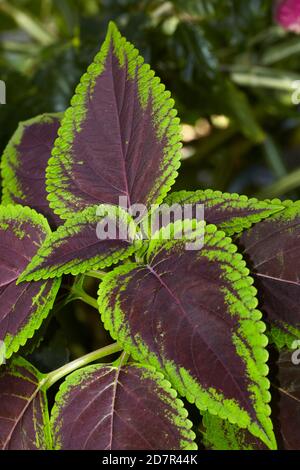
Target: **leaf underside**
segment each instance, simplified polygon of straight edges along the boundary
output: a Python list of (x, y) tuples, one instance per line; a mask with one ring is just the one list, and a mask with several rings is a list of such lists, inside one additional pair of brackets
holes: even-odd
[(34, 367), (22, 358), (16, 358), (9, 365), (1, 367), (0, 372), (0, 450), (42, 450), (51, 449), (51, 442), (49, 421), (46, 392), (40, 387), (41, 375)]
[(65, 113), (52, 154), (47, 171), (47, 181), (48, 199), (53, 210), (63, 218), (72, 217), (74, 213), (96, 204), (109, 204), (120, 205), (119, 196), (126, 197), (129, 205), (141, 203), (147, 206), (161, 202), (175, 180), (180, 159), (180, 133), (179, 120), (173, 107), (173, 100), (148, 65), (144, 64), (136, 49), (122, 37), (114, 24), (110, 23), (107, 35), (100, 51), (82, 78), (71, 101), (71, 106)]
[(300, 258), (299, 254), (300, 248), (300, 202), (293, 203), (286, 200), (284, 210), (257, 224), (243, 233), (237, 242), (255, 279), (260, 299), (260, 305), (266, 320), (272, 328), (272, 337), (279, 346), (290, 345), (293, 339), (300, 338)]
[(21, 123), (9, 142), (3, 154), (1, 164), (2, 179), (3, 191), (2, 204), (20, 204), (24, 206), (29, 206), (45, 216), (48, 220), (51, 226), (56, 227), (62, 223), (61, 219), (50, 209), (46, 189), (46, 169), (53, 145), (56, 138), (62, 115), (58, 114), (43, 114), (27, 121)]
[(77, 371), (69, 376), (60, 388), (51, 417), (51, 423), (55, 449), (72, 450), (166, 450), (197, 449), (194, 440), (195, 436), (191, 429), (192, 423), (187, 420), (187, 413), (181, 401), (176, 398), (176, 393), (165, 379), (152, 368), (136, 364), (126, 366), (102, 365), (92, 365)]
[(0, 207), (0, 338), (5, 344), (5, 355), (7, 359), (32, 337), (34, 333), (40, 326), (52, 307), (60, 285), (60, 279), (53, 281), (27, 282), (17, 285), (17, 279), (46, 237), (51, 232), (45, 217), (26, 207), (9, 205)]
[[(205, 227), (205, 244), (200, 251), (186, 251), (184, 240), (156, 241), (150, 242), (146, 263), (141, 265), (131, 263), (117, 268), (105, 277), (99, 289), (99, 307), (105, 326), (111, 334), (136, 360), (149, 363), (165, 374), (178, 392), (199, 407), (248, 429), (272, 448), (276, 446), (269, 417), (270, 410), (267, 403), (270, 399), (269, 383), (265, 376), (269, 370), (265, 363), (268, 356), (264, 348), (268, 342), (263, 333), (265, 326), (260, 320), (261, 314), (256, 308), (255, 290), (241, 255), (235, 254), (236, 248), (225, 235), (213, 225)], [(174, 227), (180, 228), (181, 222), (177, 222)]]

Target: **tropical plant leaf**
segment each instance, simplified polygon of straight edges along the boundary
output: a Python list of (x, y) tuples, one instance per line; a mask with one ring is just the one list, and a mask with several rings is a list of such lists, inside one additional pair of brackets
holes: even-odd
[(62, 385), (56, 399), (51, 418), (54, 445), (55, 449), (98, 450), (163, 450), (196, 449), (194, 441), (195, 436), (191, 429), (192, 424), (187, 418), (187, 413), (183, 406), (182, 401), (176, 398), (176, 393), (167, 381), (151, 367), (135, 364), (122, 366), (118, 365), (98, 365), (87, 366), (70, 375)]
[[(163, 240), (164, 235), (161, 231), (161, 240), (151, 240), (144, 264), (129, 263), (114, 270), (105, 277), (99, 288), (99, 309), (106, 327), (114, 338), (138, 361), (149, 363), (165, 374), (178, 392), (199, 407), (248, 429), (272, 448), (276, 446), (269, 417), (270, 411), (267, 403), (270, 399), (266, 362), (268, 355), (265, 348), (267, 340), (263, 333), (265, 326), (261, 321), (261, 314), (257, 309), (256, 290), (252, 285), (253, 280), (248, 276), (249, 272), (241, 255), (235, 253), (236, 248), (225, 234), (212, 225), (205, 227), (204, 247), (198, 251), (186, 250), (185, 239), (173, 240), (192, 226), (193, 221), (177, 222), (173, 225), (172, 240)], [(204, 230), (201, 224), (196, 230)]]
[(82, 78), (71, 101), (71, 106), (65, 113), (52, 154), (47, 171), (47, 189), (49, 193), (48, 199), (53, 210), (63, 218), (73, 217), (74, 212), (82, 211), (86, 207), (101, 203), (119, 205), (119, 196), (126, 197), (129, 206), (139, 202), (147, 206), (153, 203), (160, 203), (174, 182), (180, 159), (180, 135), (179, 120), (173, 107), (173, 100), (148, 65), (144, 64), (136, 49), (122, 37), (114, 24), (110, 22), (106, 38), (100, 51)]
[(214, 416), (209, 413), (205, 413), (203, 417), (203, 424), (204, 428), (203, 437), (203, 442), (206, 448), (213, 450), (267, 450), (267, 448), (262, 441), (254, 436), (246, 429), (241, 429), (235, 424), (231, 424), (229, 421), (220, 419), (218, 416)]
[[(286, 350), (281, 352), (276, 364), (276, 378), (271, 385), (271, 391), (273, 399), (272, 411), (275, 432), (278, 442), (279, 449), (286, 450), (300, 450), (300, 436), (298, 430), (300, 426), (300, 377), (299, 373), (300, 347), (294, 353)], [(221, 419), (206, 412), (203, 417), (204, 433), (204, 444), (209, 448), (216, 450), (258, 450), (265, 449), (264, 444), (258, 439), (251, 435), (248, 431)]]
[(300, 295), (300, 258), (299, 254), (300, 246), (300, 202), (293, 203), (286, 200), (284, 210), (257, 224), (242, 234), (238, 241), (256, 282), (259, 293), (261, 309), (265, 313), (265, 317), (272, 328), (272, 337), (279, 346), (289, 345), (294, 338), (300, 338), (300, 305), (299, 301)]
[(0, 339), (4, 341), (6, 350), (5, 354), (7, 359), (22, 346), (32, 337), (36, 329), (40, 327), (52, 307), (60, 285), (60, 279), (43, 282), (28, 282), (21, 285), (16, 284), (19, 275), (24, 269), (30, 260), (35, 254), (47, 235), (51, 232), (47, 220), (41, 215), (27, 207), (9, 205), (0, 207)]
[(29, 363), (20, 357), (12, 360), (9, 365), (1, 367), (0, 372), (0, 450), (43, 450), (52, 448), (46, 392), (43, 387), (43, 376)]
[[(98, 269), (106, 267), (130, 256), (141, 245), (137, 240), (134, 244), (135, 226), (129, 214), (121, 208), (115, 206), (103, 205), (87, 208), (80, 213), (76, 214), (55, 232), (49, 234), (45, 241), (19, 278), (18, 282), (51, 278), (70, 273), (74, 275), (93, 269)], [(116, 228), (116, 233), (112, 234), (112, 238), (98, 239), (97, 228), (102, 222)], [(124, 238), (122, 238), (122, 230), (124, 230)], [(103, 211), (101, 216), (99, 210)]]
[[(285, 450), (300, 450), (300, 434), (298, 431), (300, 428), (300, 385), (299, 362), (300, 354), (298, 349), (297, 356), (298, 362), (294, 364), (292, 360), (292, 355), (290, 351), (284, 351), (281, 353), (277, 363), (278, 367), (278, 374), (276, 384), (272, 384), (272, 388), (273, 396), (276, 397), (275, 390), (279, 396), (277, 396), (277, 410), (278, 414), (277, 419), (279, 426), (278, 434), (280, 434), (280, 439)], [(300, 342), (298, 346), (300, 347)]]
[[(254, 198), (249, 199), (245, 196), (234, 193), (223, 193), (219, 191), (209, 190), (187, 191), (174, 192), (168, 195), (164, 201), (164, 205), (171, 206), (174, 204), (178, 204), (182, 206), (186, 204), (191, 205), (192, 213), (192, 217), (196, 219), (196, 205), (204, 205), (204, 219), (209, 224), (213, 224), (230, 236), (251, 227), (252, 225), (285, 208), (276, 201), (274, 203), (267, 201), (260, 201)], [(158, 208), (158, 211), (162, 209)], [(170, 220), (172, 223), (174, 220)]]
[(62, 223), (61, 219), (50, 209), (46, 191), (46, 169), (53, 145), (56, 138), (62, 114), (43, 114), (27, 121), (21, 123), (9, 142), (3, 154), (1, 166), (3, 185), (3, 191), (2, 204), (20, 204), (25, 206), (29, 206), (45, 216), (51, 225), (56, 227)]

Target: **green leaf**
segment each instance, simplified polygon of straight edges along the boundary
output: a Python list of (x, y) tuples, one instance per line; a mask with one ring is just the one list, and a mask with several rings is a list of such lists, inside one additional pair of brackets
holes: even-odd
[(238, 425), (232, 424), (228, 421), (222, 420), (218, 416), (214, 416), (209, 413), (205, 413), (203, 417), (203, 424), (204, 428), (203, 435), (203, 442), (206, 448), (213, 450), (267, 450), (266, 446), (257, 438), (256, 438), (245, 429), (241, 429)]

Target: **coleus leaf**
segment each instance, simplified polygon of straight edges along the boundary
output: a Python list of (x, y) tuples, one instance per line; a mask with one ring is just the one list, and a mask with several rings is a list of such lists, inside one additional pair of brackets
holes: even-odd
[(295, 337), (300, 338), (300, 258), (299, 254), (300, 246), (300, 202), (293, 203), (286, 200), (284, 210), (257, 224), (243, 233), (237, 242), (241, 249), (255, 279), (259, 294), (261, 309), (265, 313), (265, 317), (272, 328), (272, 337), (280, 347), (291, 342)]
[(29, 363), (20, 357), (12, 360), (9, 365), (1, 367), (0, 372), (0, 450), (39, 450), (52, 449), (48, 411), (47, 398), (46, 393), (43, 387), (43, 376)]
[(170, 383), (152, 368), (138, 364), (124, 365), (92, 365), (77, 371), (69, 376), (60, 388), (51, 416), (51, 424), (55, 449), (98, 450), (165, 450), (196, 449), (194, 441), (195, 436), (191, 429), (192, 424), (187, 418), (187, 413), (183, 406), (182, 401), (176, 398), (176, 392), (171, 388)]
[[(276, 363), (276, 378), (271, 385), (271, 391), (273, 399), (273, 420), (279, 448), (285, 450), (300, 450), (300, 435), (298, 431), (300, 427), (300, 383), (299, 364), (294, 364), (292, 358), (293, 354), (289, 351), (282, 351)], [(248, 431), (221, 419), (206, 412), (203, 418), (204, 432), (204, 444), (208, 447), (217, 450), (258, 450), (265, 449), (264, 444), (258, 439), (251, 435)], [(299, 351), (295, 354), (300, 357)]]
[(47, 220), (41, 215), (26, 207), (9, 205), (0, 207), (0, 340), (4, 340), (7, 359), (22, 346), (32, 337), (36, 329), (38, 329), (52, 307), (60, 285), (60, 279), (37, 282), (28, 282), (17, 285), (18, 276), (24, 269), (30, 260), (35, 254), (47, 235), (51, 232)]
[(203, 417), (203, 424), (204, 428), (203, 435), (203, 442), (206, 448), (213, 450), (267, 450), (266, 445), (259, 439), (254, 436), (246, 429), (241, 429), (235, 424), (231, 424), (229, 421), (220, 419), (218, 416), (211, 415), (210, 413), (205, 413)]
[(9, 142), (3, 154), (1, 165), (3, 188), (2, 204), (19, 204), (33, 208), (45, 216), (53, 227), (56, 227), (62, 223), (61, 219), (55, 214), (49, 206), (46, 189), (46, 169), (53, 145), (56, 138), (62, 115), (63, 114), (43, 114), (27, 121), (21, 123)]
[[(106, 327), (114, 338), (138, 361), (149, 363), (165, 374), (178, 392), (199, 407), (250, 430), (271, 448), (276, 446), (269, 417), (270, 409), (267, 403), (270, 399), (266, 362), (268, 355), (265, 348), (267, 340), (263, 333), (265, 326), (261, 321), (261, 314), (257, 309), (256, 290), (252, 285), (253, 280), (248, 276), (249, 272), (241, 255), (235, 253), (236, 248), (222, 231), (217, 231), (216, 226), (210, 225), (205, 228), (204, 247), (198, 251), (185, 251), (185, 240), (151, 240), (144, 264), (130, 263), (116, 268), (105, 277), (99, 288), (99, 309)], [(177, 221), (173, 227), (173, 238), (189, 229), (193, 221)], [(201, 224), (197, 230), (204, 230)]]
[(260, 201), (254, 198), (249, 199), (244, 195), (239, 195), (235, 193), (223, 193), (219, 191), (209, 190), (185, 191), (173, 192), (164, 200), (164, 204), (171, 206), (174, 204), (178, 204), (182, 206), (187, 205), (191, 205), (193, 219), (196, 218), (196, 205), (204, 205), (204, 215), (205, 221), (209, 224), (213, 224), (230, 236), (236, 233), (239, 233), (275, 213), (285, 208), (277, 201)]
[[(299, 431), (300, 427), (300, 364), (294, 364), (292, 360), (292, 355), (290, 351), (282, 351), (277, 363), (278, 367), (278, 373), (276, 383), (272, 385), (274, 397), (275, 395), (275, 388), (278, 395), (277, 406), (277, 420), (279, 424), (279, 431), (283, 447), (286, 450), (300, 450), (300, 435)], [(298, 354), (298, 359), (300, 356), (299, 351)]]
[(173, 183), (179, 166), (180, 156), (180, 135), (179, 120), (173, 107), (173, 100), (148, 65), (144, 64), (136, 49), (122, 37), (114, 24), (110, 22), (106, 38), (100, 51), (82, 78), (71, 101), (71, 106), (65, 113), (52, 154), (47, 171), (47, 189), (49, 193), (48, 199), (53, 210), (63, 218), (73, 217), (74, 213), (96, 204), (110, 204), (119, 205), (119, 196), (126, 197), (129, 206), (139, 202), (147, 206), (161, 202)]
[[(18, 282), (51, 278), (70, 273), (74, 275), (85, 272), (90, 269), (100, 269), (111, 265), (130, 256), (141, 244), (137, 241), (133, 244), (135, 233), (135, 225), (129, 214), (120, 207), (107, 205), (88, 207), (80, 213), (74, 215), (72, 219), (66, 221), (64, 225), (59, 227), (55, 233), (51, 232), (19, 278)], [(98, 238), (97, 226), (103, 221), (106, 225), (116, 226), (115, 236), (105, 239)], [(124, 238), (121, 237), (124, 230)]]

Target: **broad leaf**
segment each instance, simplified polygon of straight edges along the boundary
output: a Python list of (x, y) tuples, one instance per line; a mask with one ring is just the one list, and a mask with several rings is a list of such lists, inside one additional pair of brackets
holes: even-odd
[(203, 424), (204, 428), (203, 435), (203, 442), (206, 448), (213, 450), (267, 450), (267, 447), (257, 438), (251, 434), (250, 434), (248, 430), (239, 428), (238, 425), (232, 424), (228, 421), (220, 419), (218, 416), (214, 416), (209, 413), (205, 413), (203, 417)]
[[(272, 417), (279, 448), (285, 450), (300, 450), (300, 435), (298, 431), (300, 427), (300, 376), (299, 371), (300, 349), (293, 352), (287, 351), (283, 351), (276, 363), (276, 377), (272, 382), (271, 387), (272, 399)], [(247, 430), (241, 429), (236, 425), (232, 425), (227, 421), (221, 420), (217, 417), (206, 413), (203, 418), (204, 430), (204, 442), (207, 447), (218, 450), (256, 450), (265, 449), (265, 447), (259, 439), (253, 437)]]
[(261, 310), (265, 313), (265, 317), (273, 329), (272, 334), (274, 340), (281, 346), (285, 343), (289, 344), (293, 338), (300, 337), (300, 256), (300, 203), (285, 202), (286, 209), (259, 223), (243, 233), (237, 242), (241, 248), (255, 279), (259, 294)]
[(61, 219), (50, 209), (46, 191), (46, 169), (56, 137), (62, 115), (60, 114), (44, 114), (32, 119), (21, 123), (9, 142), (3, 154), (1, 165), (3, 185), (3, 193), (2, 204), (20, 204), (25, 206), (29, 206), (45, 216), (51, 225), (55, 227), (61, 224)]
[(51, 421), (55, 449), (99, 450), (163, 450), (196, 449), (196, 445), (193, 441), (195, 436), (191, 429), (192, 423), (187, 420), (187, 413), (181, 401), (176, 398), (176, 393), (165, 379), (152, 368), (136, 364), (123, 366), (93, 365), (80, 370), (70, 375), (60, 388), (52, 414)]
[[(18, 282), (51, 278), (70, 273), (74, 275), (85, 272), (90, 269), (98, 269), (106, 267), (130, 256), (139, 246), (139, 242), (133, 243), (135, 226), (129, 214), (117, 206), (101, 205), (88, 208), (67, 221), (54, 232), (49, 235), (35, 256), (28, 265), (20, 277)], [(107, 239), (98, 238), (98, 223), (103, 225), (103, 233), (106, 234), (105, 227), (116, 227), (115, 233), (107, 234)], [(99, 213), (100, 207), (103, 212)]]
[(52, 449), (46, 393), (43, 388), (43, 376), (30, 364), (22, 358), (16, 358), (9, 365), (1, 367), (0, 372), (0, 450), (39, 450)]
[[(224, 230), (226, 234), (230, 236), (249, 228), (254, 224), (262, 220), (279, 211), (285, 208), (277, 202), (260, 201), (254, 198), (249, 199), (245, 196), (234, 193), (223, 193), (219, 191), (209, 190), (187, 191), (180, 191), (169, 194), (163, 203), (171, 207), (174, 203), (182, 206), (190, 205), (192, 217), (196, 219), (196, 209), (197, 205), (204, 205), (204, 219), (209, 224), (214, 224), (220, 229)], [(190, 208), (186, 206), (186, 210)], [(184, 218), (188, 218), (186, 214)]]
[[(151, 240), (145, 264), (129, 263), (114, 270), (105, 277), (99, 288), (99, 308), (106, 327), (114, 338), (137, 360), (149, 363), (167, 375), (175, 389), (202, 410), (207, 410), (248, 429), (272, 448), (276, 446), (272, 430), (272, 424), (268, 417), (270, 410), (267, 403), (270, 399), (269, 383), (265, 376), (268, 372), (266, 362), (268, 355), (265, 348), (267, 340), (263, 333), (265, 326), (260, 320), (261, 314), (257, 309), (256, 290), (252, 285), (252, 280), (241, 255), (235, 254), (236, 248), (226, 236), (214, 226), (210, 225), (205, 228), (204, 247), (198, 251), (186, 251), (185, 240)], [(174, 224), (174, 238), (193, 222), (185, 221), (184, 226), (179, 221)]]
[(5, 341), (6, 355), (7, 359), (22, 346), (26, 343), (27, 339), (32, 337), (36, 329), (38, 329), (52, 307), (60, 284), (60, 279), (54, 281), (40, 282), (28, 282), (17, 285), (15, 281), (42, 244), (45, 238), (51, 232), (45, 217), (26, 207), (9, 205), (0, 207), (0, 340)]
[[(281, 434), (277, 441), (281, 441), (282, 447), (286, 450), (300, 450), (300, 435), (299, 431), (300, 427), (300, 365), (299, 363), (300, 355), (299, 349), (293, 353), (289, 351), (282, 352), (277, 363), (278, 365), (278, 377), (272, 388), (273, 395), (276, 401), (276, 405), (277, 417), (275, 418), (279, 426), (278, 434)], [(296, 362), (292, 360), (294, 355), (296, 355)]]
[(129, 206), (139, 202), (148, 206), (153, 203), (160, 203), (174, 182), (179, 165), (180, 155), (180, 137), (179, 122), (169, 93), (139, 55), (137, 50), (121, 36), (114, 24), (110, 23), (104, 44), (78, 85), (70, 107), (65, 113), (52, 154), (47, 171), (47, 186), (50, 204), (54, 211), (63, 218), (68, 218), (87, 207), (102, 203), (119, 205), (119, 196), (126, 197)]

